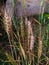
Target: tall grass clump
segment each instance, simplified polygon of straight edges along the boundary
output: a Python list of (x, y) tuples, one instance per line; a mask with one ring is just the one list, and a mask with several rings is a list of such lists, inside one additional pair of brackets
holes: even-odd
[[(44, 2), (46, 1), (43, 0), (41, 1), (40, 8), (41, 13), (38, 17), (37, 15), (37, 19), (35, 18), (33, 17), (35, 16), (29, 16), (29, 21), (27, 16), (22, 17), (24, 16), (22, 16), (19, 18), (15, 16), (16, 15), (12, 13), (15, 12), (13, 10), (15, 6), (15, 4), (14, 0), (12, 0), (12, 5), (11, 3), (12, 8), (10, 10), (10, 6), (8, 9), (6, 6), (5, 10), (3, 20), (4, 25), (6, 33), (7, 33), (9, 42), (8, 41), (9, 45), (9, 49), (7, 51), (4, 47), (0, 47), (0, 61), (4, 63), (1, 64), (6, 65), (6, 63), (9, 65), (49, 65), (49, 14), (48, 13), (44, 13)], [(23, 0), (24, 12), (26, 8), (26, 2), (27, 1)]]

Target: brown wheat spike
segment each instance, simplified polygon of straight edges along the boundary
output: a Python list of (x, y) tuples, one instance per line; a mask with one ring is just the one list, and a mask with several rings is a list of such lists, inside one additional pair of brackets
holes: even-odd
[(5, 10), (5, 16), (4, 14), (5, 19), (6, 29), (7, 34), (9, 35), (11, 32), (12, 27), (11, 16), (10, 18), (6, 12)]
[(30, 42), (30, 50), (32, 50), (34, 46), (34, 39), (32, 27), (31, 22), (29, 19), (28, 21), (26, 17), (25, 25), (26, 24), (27, 27), (28, 25), (28, 34)]

